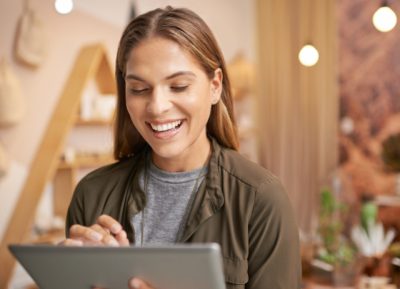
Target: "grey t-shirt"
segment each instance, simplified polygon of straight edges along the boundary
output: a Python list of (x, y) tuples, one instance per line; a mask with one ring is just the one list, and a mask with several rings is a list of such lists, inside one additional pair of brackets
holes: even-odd
[[(158, 168), (150, 161), (147, 170), (148, 176), (145, 177), (146, 169), (139, 173), (139, 185), (146, 195), (147, 200), (147, 204), (143, 212), (141, 212), (131, 217), (131, 223), (135, 231), (135, 245), (141, 246), (142, 238), (142, 218), (144, 214), (143, 239), (143, 245), (154, 244), (167, 244), (176, 243), (182, 233), (182, 230), (187, 220), (187, 216), (191, 207), (191, 204), (197, 191), (207, 172), (207, 167), (202, 168), (187, 172), (181, 172), (173, 173), (164, 171)], [(147, 184), (145, 187), (146, 178)]]

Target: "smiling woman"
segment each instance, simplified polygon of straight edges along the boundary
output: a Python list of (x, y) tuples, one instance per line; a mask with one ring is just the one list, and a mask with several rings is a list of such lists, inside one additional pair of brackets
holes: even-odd
[[(92, 172), (78, 184), (69, 208), (66, 227), (68, 236), (64, 244), (90, 244), (114, 246), (183, 243), (217, 243), (221, 246), (227, 288), (276, 289), (300, 288), (300, 266), (298, 233), (287, 196), (279, 180), (268, 171), (245, 159), (236, 152), (238, 146), (230, 86), (223, 57), (211, 31), (201, 18), (190, 10), (168, 8), (151, 11), (136, 18), (128, 25), (121, 39), (117, 56), (116, 74), (118, 89), (118, 100), (115, 131), (114, 154), (118, 162)], [(142, 280), (132, 279), (131, 288), (152, 288)]]

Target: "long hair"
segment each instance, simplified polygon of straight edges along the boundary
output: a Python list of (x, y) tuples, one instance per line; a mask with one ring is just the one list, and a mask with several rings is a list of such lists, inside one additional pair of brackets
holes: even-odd
[(116, 112), (116, 120), (114, 130), (114, 157), (119, 160), (137, 153), (147, 144), (132, 123), (126, 106), (125, 91), (125, 82), (126, 64), (130, 53), (141, 41), (157, 36), (172, 40), (196, 59), (208, 77), (212, 79), (217, 68), (221, 69), (223, 74), (221, 100), (213, 105), (207, 125), (207, 134), (215, 138), (220, 145), (236, 150), (238, 149), (238, 141), (236, 124), (233, 109), (233, 102), (230, 83), (224, 59), (220, 49), (211, 31), (205, 22), (196, 14), (190, 10), (182, 8), (173, 8), (169, 6), (164, 9), (156, 9), (141, 15), (132, 20), (128, 25), (122, 35), (118, 49), (116, 63), (116, 77), (118, 98)]

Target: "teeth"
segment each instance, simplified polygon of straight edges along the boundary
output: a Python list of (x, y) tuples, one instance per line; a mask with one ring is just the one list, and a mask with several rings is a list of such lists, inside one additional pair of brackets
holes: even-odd
[(158, 131), (156, 132), (161, 132), (169, 130), (174, 128), (181, 124), (181, 121), (179, 120), (177, 121), (176, 121), (169, 123), (158, 125), (150, 124), (153, 130)]

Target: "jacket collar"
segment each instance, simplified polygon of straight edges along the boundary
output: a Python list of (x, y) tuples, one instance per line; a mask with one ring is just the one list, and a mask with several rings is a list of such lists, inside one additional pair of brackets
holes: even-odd
[(220, 184), (221, 183), (220, 168), (219, 164), (220, 160), (221, 148), (215, 139), (210, 137), (212, 153), (210, 158), (207, 176), (201, 185), (194, 199), (191, 211), (188, 217), (183, 233), (179, 242), (187, 242), (190, 237), (196, 232), (200, 225), (213, 215), (220, 210), (224, 203), (224, 199)]
[[(198, 191), (194, 199), (191, 211), (179, 242), (187, 242), (192, 235), (196, 232), (200, 225), (213, 215), (220, 210), (224, 203), (224, 197), (220, 186), (221, 180), (220, 171), (221, 151), (221, 147), (215, 139), (209, 136), (210, 139), (212, 152), (209, 160), (207, 176), (200, 186)], [(124, 221), (130, 242), (134, 242), (134, 231), (130, 223), (132, 216), (140, 212), (146, 206), (146, 198), (145, 194), (139, 185), (139, 173), (144, 169), (146, 156), (150, 149), (145, 149), (141, 156), (138, 156), (137, 164), (131, 173), (131, 182), (126, 189), (126, 194), (129, 194), (127, 199)]]

